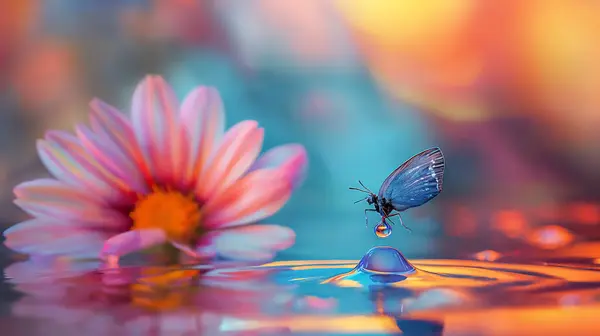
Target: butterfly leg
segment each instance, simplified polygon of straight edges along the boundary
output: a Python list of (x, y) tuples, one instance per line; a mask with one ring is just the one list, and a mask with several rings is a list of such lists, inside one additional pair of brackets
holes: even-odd
[(391, 223), (395, 225), (395, 224), (390, 218), (395, 216), (399, 216), (399, 213), (395, 213), (395, 214), (390, 215), (385, 218)]
[(387, 219), (393, 224), (394, 224), (390, 219), (391, 217), (398, 216), (399, 219), (402, 226), (407, 230), (412, 233), (412, 230), (409, 228), (404, 224), (400, 215), (400, 213), (395, 213), (385, 218)]
[(412, 230), (404, 224), (400, 215), (400, 213), (395, 214), (393, 215), (397, 215), (400, 221), (400, 223), (405, 229), (411, 233), (412, 233)]
[(364, 212), (365, 217), (366, 227), (368, 227), (368, 222), (367, 211), (377, 212), (376, 211), (375, 209), (365, 209)]

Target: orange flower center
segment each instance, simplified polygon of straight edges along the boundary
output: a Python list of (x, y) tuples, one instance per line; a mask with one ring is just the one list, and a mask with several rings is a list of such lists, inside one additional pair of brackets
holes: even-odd
[(169, 239), (181, 243), (189, 243), (199, 236), (200, 221), (202, 216), (199, 205), (192, 195), (185, 195), (178, 191), (154, 187), (153, 192), (140, 198), (137, 202), (130, 216), (133, 221), (132, 229), (154, 229), (158, 228), (163, 230)]

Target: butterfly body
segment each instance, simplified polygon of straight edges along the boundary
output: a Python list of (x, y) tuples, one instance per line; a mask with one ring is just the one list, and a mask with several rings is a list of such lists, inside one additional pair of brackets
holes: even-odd
[(373, 205), (374, 207), (373, 211), (374, 210), (379, 213), (382, 217), (387, 217), (391, 212), (395, 210), (391, 202), (386, 199), (383, 197), (380, 198), (379, 196), (374, 194), (370, 194), (366, 200), (369, 205)]
[(366, 214), (369, 210), (381, 214), (383, 224), (391, 217), (398, 216), (403, 226), (408, 229), (402, 222), (400, 217), (400, 213), (408, 209), (422, 205), (434, 198), (442, 191), (443, 178), (445, 165), (444, 157), (440, 149), (436, 147), (424, 151), (414, 156), (405, 162), (390, 174), (382, 184), (377, 195), (367, 188), (359, 180), (359, 182), (364, 189), (349, 188), (370, 194), (365, 199), (369, 205), (373, 205), (374, 209), (365, 209), (365, 218), (368, 226), (368, 220)]

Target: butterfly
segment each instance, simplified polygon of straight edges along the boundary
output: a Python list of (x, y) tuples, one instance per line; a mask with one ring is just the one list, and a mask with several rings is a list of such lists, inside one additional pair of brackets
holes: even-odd
[(403, 227), (409, 231), (413, 231), (402, 222), (400, 213), (410, 208), (421, 206), (437, 196), (442, 190), (445, 162), (443, 154), (439, 148), (435, 147), (426, 150), (413, 156), (393, 171), (385, 180), (376, 195), (360, 181), (357, 182), (365, 189), (350, 187), (349, 189), (363, 192), (370, 195), (354, 203), (362, 202), (366, 200), (369, 205), (373, 205), (374, 209), (369, 208), (364, 210), (366, 225), (368, 226), (367, 212), (370, 211), (378, 212), (382, 218), (382, 223), (387, 225), (387, 220), (392, 221), (388, 219), (397, 215)]

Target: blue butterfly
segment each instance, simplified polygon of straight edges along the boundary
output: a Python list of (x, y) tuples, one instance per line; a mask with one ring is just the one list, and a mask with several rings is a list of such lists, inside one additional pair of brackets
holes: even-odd
[[(365, 209), (364, 213), (367, 227), (368, 225), (367, 211), (373, 211), (378, 212), (382, 217), (382, 223), (387, 225), (386, 221), (391, 217), (398, 216), (403, 227), (411, 231), (402, 221), (400, 213), (410, 208), (421, 206), (437, 196), (442, 190), (443, 179), (445, 164), (444, 156), (439, 148), (435, 147), (426, 150), (420, 153), (415, 155), (397, 168), (385, 179), (379, 190), (378, 194), (374, 193), (369, 189), (360, 181), (359, 182), (364, 189), (350, 187), (349, 189), (363, 192), (369, 194), (367, 197), (355, 202), (356, 203), (366, 200), (369, 205), (373, 205), (375, 209)], [(397, 212), (392, 214), (393, 210)]]

